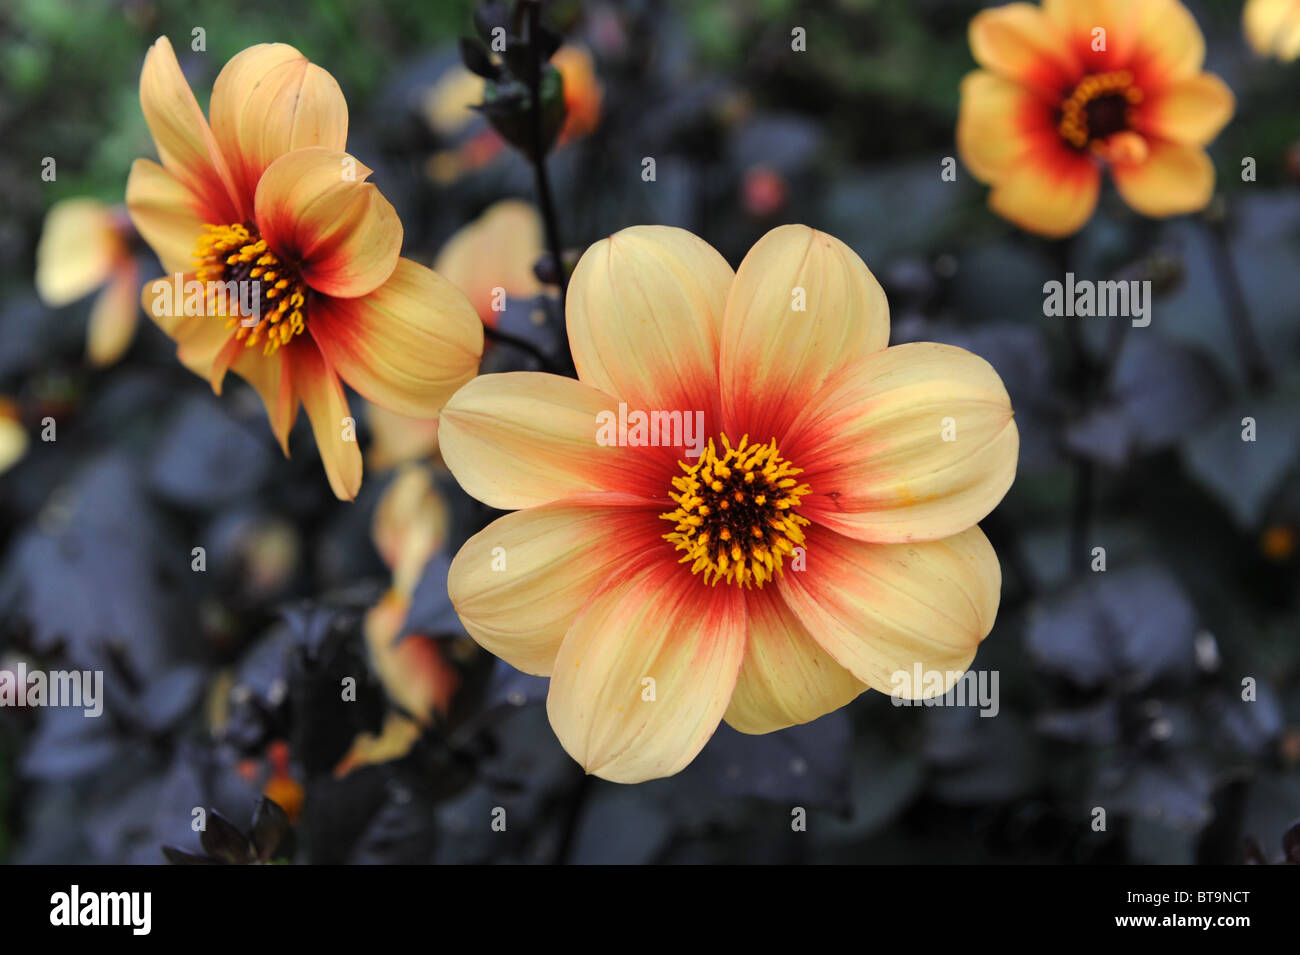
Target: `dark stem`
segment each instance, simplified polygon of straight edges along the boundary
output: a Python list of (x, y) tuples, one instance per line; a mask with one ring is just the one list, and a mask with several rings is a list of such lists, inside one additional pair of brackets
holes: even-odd
[(564, 374), (563, 370), (553, 359), (549, 357), (530, 341), (485, 324), (483, 329), (485, 338), (495, 343), (506, 345), (517, 349), (527, 354), (537, 360), (545, 371), (557, 374)]
[[(1086, 570), (1094, 484), (1094, 464), (1083, 454), (1073, 453), (1074, 485), (1068, 539), (1067, 572), (1071, 575), (1080, 575)], [(1083, 339), (1082, 327), (1076, 319), (1066, 317), (1064, 329), (1070, 352), (1069, 382), (1077, 400), (1078, 415), (1083, 416), (1091, 405), (1096, 378), (1094, 366)], [(1063, 239), (1055, 244), (1056, 258), (1062, 281), (1066, 273), (1072, 271), (1072, 239)]]
[(543, 114), (541, 95), (542, 64), (539, 34), (540, 30), (541, 2), (530, 0), (526, 6), (526, 18), (531, 55), (528, 80), (531, 98), (532, 126), (532, 147), (529, 159), (533, 168), (538, 207), (542, 218), (548, 247), (559, 282), (560, 296), (560, 327), (565, 333), (566, 346), (560, 363), (569, 366), (564, 373), (576, 377), (567, 343), (567, 333), (564, 315), (567, 299), (568, 277), (563, 258), (557, 215), (552, 191), (546, 167), (546, 148), (544, 143)]
[(1204, 220), (1211, 246), (1211, 260), (1220, 296), (1229, 321), (1229, 325), (1249, 385), (1254, 389), (1265, 390), (1272, 385), (1272, 376), (1262, 347), (1251, 319), (1242, 284), (1231, 253), (1226, 222), (1221, 216), (1213, 221)]
[(556, 864), (564, 864), (572, 862), (579, 827), (585, 807), (594, 787), (595, 777), (584, 773), (574, 790), (569, 802), (563, 823), (555, 858)]

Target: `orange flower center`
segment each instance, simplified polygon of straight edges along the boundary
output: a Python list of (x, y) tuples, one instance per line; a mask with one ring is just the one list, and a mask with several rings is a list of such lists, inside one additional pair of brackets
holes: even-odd
[(710, 586), (721, 580), (743, 587), (762, 587), (781, 573), (783, 561), (805, 542), (802, 528), (811, 522), (796, 513), (802, 499), (809, 491), (808, 484), (799, 484), (794, 476), (803, 473), (780, 456), (774, 440), (766, 444), (751, 444), (746, 434), (734, 449), (725, 434), (720, 436), (723, 451), (719, 454), (712, 439), (695, 463), (679, 462), (685, 476), (674, 477), (669, 495), (679, 507), (659, 516), (676, 524), (674, 531), (662, 536), (683, 553), (678, 563), (689, 564), (692, 574), (703, 573)]
[(255, 230), (243, 224), (221, 225), (206, 224), (193, 253), (197, 280), (205, 283), (208, 315), (229, 316), (228, 328), (238, 328), (234, 336), (248, 347), (263, 344), (263, 355), (269, 355), (305, 330), (306, 285), (292, 268), (281, 262)]
[(1066, 143), (1078, 149), (1085, 149), (1090, 143), (1098, 143), (1131, 127), (1132, 107), (1143, 100), (1143, 91), (1134, 85), (1132, 73), (1125, 70), (1088, 75), (1062, 101), (1058, 126), (1059, 134)]

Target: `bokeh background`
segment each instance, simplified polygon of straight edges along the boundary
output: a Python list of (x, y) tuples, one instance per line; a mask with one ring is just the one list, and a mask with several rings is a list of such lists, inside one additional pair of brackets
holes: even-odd
[[(35, 294), (36, 251), (46, 213), (57, 201), (82, 196), (120, 204), (131, 161), (154, 153), (136, 92), (144, 52), (166, 34), (202, 104), (226, 59), (254, 42), (288, 41), (337, 78), (352, 110), (349, 145), (402, 216), (406, 255), (430, 265), (449, 238), (497, 200), (533, 197), (532, 170), (478, 118), (446, 99), (460, 70), (455, 38), (473, 32), (468, 2), (8, 1), (0, 12), (0, 373), (7, 469), (0, 479), (0, 666), (103, 669), (108, 712), (99, 720), (61, 709), (0, 709), (0, 861), (163, 863), (162, 845), (228, 858), (218, 837), (201, 847), (191, 813), (204, 806), (245, 831), (264, 792), (294, 821), (276, 856), (299, 862), (1275, 862), (1296, 843), (1300, 801), (1300, 295), (1300, 66), (1256, 57), (1243, 40), (1240, 2), (1193, 2), (1213, 70), (1237, 93), (1237, 115), (1211, 148), (1220, 177), (1207, 212), (1162, 223), (1139, 219), (1112, 194), (1067, 252), (1080, 277), (1151, 279), (1157, 295), (1151, 327), (1120, 332), (1122, 321), (1045, 318), (1042, 283), (1063, 277), (1061, 247), (1026, 235), (988, 211), (985, 192), (958, 161), (956, 182), (940, 178), (944, 157), (953, 157), (959, 81), (972, 67), (965, 28), (981, 4), (970, 0), (733, 0), (552, 3), (547, 16), (591, 62), (581, 125), (549, 157), (564, 246), (575, 250), (633, 223), (676, 224), (700, 234), (733, 263), (771, 226), (798, 221), (835, 234), (863, 257), (889, 293), (895, 342), (932, 339), (963, 345), (991, 360), (1009, 387), (1024, 443), (1016, 485), (984, 526), (1004, 563), (1003, 609), (974, 666), (999, 672), (999, 715), (968, 708), (898, 708), (875, 692), (809, 725), (758, 738), (723, 730), (679, 777), (627, 788), (587, 778), (559, 747), (544, 717), (545, 681), (520, 675), (477, 649), (461, 630), (444, 591), (448, 556), (491, 515), (457, 489), (428, 440), (395, 449), (356, 399), (369, 464), (359, 500), (340, 504), (329, 491), (304, 417), (282, 458), (255, 393), (233, 378), (220, 399), (175, 362), (173, 344), (145, 318), (122, 358), (94, 367), (84, 353), (93, 295), (56, 309)], [(425, 710), (416, 722), (363, 631), (392, 580), (371, 528), (396, 460), (413, 455), (429, 467), (441, 534), (402, 620), (404, 673)], [(498, 325), (546, 354), (558, 347), (545, 288), (515, 295)], [(1273, 372), (1266, 388), (1246, 383), (1231, 317), (1253, 322)], [(1072, 386), (1071, 320), (1105, 377), (1085, 395)], [(535, 367), (523, 351), (498, 343), (485, 356), (484, 371)], [(141, 245), (130, 250), (146, 280), (160, 269)], [(343, 676), (359, 681), (358, 703), (338, 702)], [(1104, 546), (1105, 572), (1074, 558)], [(507, 255), (505, 239), (488, 237), (479, 256)], [(808, 810), (807, 832), (791, 831), (793, 807)], [(808, 52), (791, 51), (793, 28), (806, 29)], [(1257, 441), (1240, 440), (1244, 416), (1257, 420)], [(506, 809), (506, 832), (492, 831), (493, 807)], [(56, 180), (41, 180), (43, 157), (56, 158)], [(1256, 160), (1256, 181), (1242, 182), (1242, 158)], [(193, 547), (205, 548), (206, 571), (192, 570)], [(190, 49), (194, 28), (205, 29), (206, 51)]]

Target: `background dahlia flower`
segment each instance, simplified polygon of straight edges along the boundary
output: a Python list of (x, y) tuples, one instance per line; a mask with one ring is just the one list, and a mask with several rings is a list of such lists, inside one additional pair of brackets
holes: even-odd
[(1046, 0), (1041, 6), (1020, 2), (981, 11), (969, 24), (971, 52), (982, 68), (969, 73), (962, 82), (956, 142), (964, 162), (977, 179), (992, 186), (989, 202), (995, 212), (1026, 230), (1055, 237), (1073, 234), (1087, 222), (1097, 204), (1103, 167), (1108, 169), (1122, 198), (1135, 211), (1154, 218), (1198, 211), (1211, 200), (1215, 170), (1203, 147), (1214, 139), (1233, 114), (1236, 100), (1219, 77), (1202, 71), (1205, 41), (1191, 13), (1175, 0)]
[(1291, 61), (1300, 56), (1300, 0), (1247, 0), (1243, 12), (1243, 22), (1247, 40), (1254, 51), (1261, 56), (1274, 56), (1283, 61)]
[[(802, 226), (783, 226), (758, 241), (735, 273), (712, 247), (684, 230), (662, 227), (629, 228), (589, 248), (569, 285), (566, 322), (580, 381), (539, 373), (488, 374), (468, 383), (448, 402), (440, 422), (443, 459), (466, 491), (494, 508), (517, 509), (473, 537), (452, 561), (448, 591), (466, 629), (481, 645), (525, 672), (550, 676), (548, 717), (564, 748), (591, 773), (621, 783), (674, 774), (692, 760), (723, 719), (741, 732), (763, 733), (815, 719), (871, 688), (912, 697), (937, 690), (912, 684), (913, 667), (942, 672), (944, 689), (967, 667), (996, 616), (1001, 576), (996, 554), (975, 524), (999, 503), (1015, 476), (1019, 437), (1003, 382), (985, 360), (957, 347), (919, 342), (888, 348), (889, 308), (880, 285), (854, 252), (833, 237)], [(628, 430), (626, 440), (609, 441), (609, 415), (674, 411), (701, 432)]]
[(138, 322), (139, 298), (139, 271), (130, 247), (134, 231), (124, 209), (89, 198), (74, 198), (55, 203), (46, 215), (37, 251), (36, 288), (42, 302), (55, 308), (66, 305), (102, 288), (94, 302), (87, 327), (86, 356), (90, 364), (101, 367), (115, 363), (129, 347)]
[[(185, 80), (165, 36), (146, 55), (140, 86), (141, 105), (163, 164), (140, 159), (132, 166), (126, 203), (137, 228), (158, 255), (168, 276), (142, 290), (144, 307), (177, 343), (178, 358), (219, 393), (227, 370), (243, 376), (262, 395), (274, 434), (284, 450), (300, 403), (305, 406), (332, 489), (340, 499), (353, 499), (361, 483), (362, 461), (342, 381), (379, 406), (412, 417), (433, 417), (449, 395), (475, 373), (482, 348), (482, 325), (462, 293), (436, 273), (399, 255), (404, 231), (394, 209), (367, 179), (371, 171), (346, 153), (347, 107), (336, 81), (290, 46), (262, 43), (231, 58), (214, 83), (208, 124)], [(189, 295), (187, 282), (260, 284), (260, 319), (256, 321), (233, 302)]]

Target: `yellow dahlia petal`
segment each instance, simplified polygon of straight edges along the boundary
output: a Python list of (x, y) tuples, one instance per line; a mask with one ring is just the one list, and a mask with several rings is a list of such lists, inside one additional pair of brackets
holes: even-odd
[(605, 506), (589, 503), (557, 502), (504, 515), (469, 540), (454, 557), (448, 576), (448, 593), (466, 630), (482, 647), (521, 671), (544, 676), (551, 674), (561, 641), (581, 609), (610, 574), (622, 568), (625, 573), (636, 558), (665, 549), (654, 510)]
[(632, 783), (671, 775), (684, 768), (707, 742), (727, 709), (743, 654), (745, 618), (743, 593), (735, 588), (709, 588), (671, 564), (654, 564), (630, 579), (616, 571), (615, 583), (593, 597), (577, 618), (560, 647), (551, 680), (546, 711), (563, 748), (590, 773), (615, 782)]
[(288, 438), (296, 419), (300, 400), (293, 389), (290, 365), (282, 349), (268, 355), (263, 355), (260, 349), (241, 349), (229, 368), (245, 380), (257, 391), (265, 406), (272, 431), (284, 454), (288, 456)]
[(257, 225), (268, 246), (281, 260), (299, 262), (299, 276), (314, 290), (336, 298), (356, 298), (373, 291), (389, 279), (397, 265), (404, 232), (394, 208), (372, 184), (363, 182), (372, 172), (347, 153), (321, 147), (309, 147), (290, 152), (273, 161), (259, 180), (255, 201)]
[(202, 233), (204, 223), (194, 208), (194, 200), (189, 190), (161, 166), (146, 159), (138, 159), (133, 163), (126, 187), (126, 204), (133, 224), (158, 257), (168, 275), (190, 271), (196, 241)]
[(315, 145), (341, 151), (346, 145), (348, 122), (347, 104), (337, 83), (329, 73), (315, 65), (292, 46), (276, 43), (254, 45), (237, 54), (225, 65), (214, 83), (211, 101), (211, 128), (246, 196), (253, 196), (262, 173), (275, 159), (292, 150)]
[(996, 181), (1002, 175), (1015, 176), (1016, 162), (1027, 151), (1038, 144), (1044, 134), (1053, 135), (1054, 131), (1043, 119), (1048, 115), (1039, 99), (1025, 87), (987, 70), (975, 70), (962, 80), (956, 138), (962, 160), (976, 178), (984, 182)]
[(745, 652), (735, 690), (724, 718), (733, 728), (745, 733), (761, 734), (808, 722), (845, 705), (867, 688), (824, 650), (809, 633), (778, 593), (771, 588), (747, 592), (747, 631)]
[(138, 323), (139, 305), (137, 294), (139, 283), (138, 269), (129, 259), (121, 265), (110, 282), (98, 296), (90, 314), (87, 335), (87, 356), (90, 363), (98, 367), (104, 367), (117, 361), (130, 345)]
[(721, 338), (720, 372), (724, 421), (761, 438), (779, 437), (801, 401), (820, 387), (829, 377), (855, 360), (885, 347), (889, 336), (889, 307), (881, 286), (855, 252), (833, 237), (801, 225), (787, 225), (769, 231), (747, 254), (736, 275), (727, 303)]
[(147, 53), (141, 75), (140, 92), (142, 110), (164, 166), (199, 202), (206, 221), (222, 223), (244, 222), (252, 210), (239, 188), (208, 124), (180, 69), (169, 40), (165, 36), (159, 38)]
[(1134, 58), (1140, 62), (1143, 72), (1168, 82), (1192, 78), (1200, 72), (1204, 61), (1205, 49), (1204, 36), (1190, 11), (1178, 0), (1136, 0), (1131, 8), (1136, 21)]
[(1223, 81), (1213, 74), (1201, 73), (1189, 79), (1183, 80), (1163, 90), (1142, 113), (1141, 128), (1156, 137), (1187, 145), (1202, 146), (1214, 139), (1231, 118), (1235, 108), (1235, 96)]
[(1069, 157), (1062, 146), (1056, 145), (1053, 154), (1045, 156), (1026, 153), (1015, 165), (1014, 171), (996, 182), (990, 194), (989, 205), (995, 212), (1024, 229), (1050, 237), (1061, 237), (1073, 234), (1083, 227), (1094, 211), (1100, 192), (1101, 173), (1087, 157)]
[[(662, 496), (663, 488), (648, 476), (642, 453), (669, 449), (606, 446), (597, 441), (599, 415), (616, 413), (617, 400), (576, 380), (541, 373), (517, 372), (481, 376), (470, 381), (450, 399), (440, 415), (439, 438), (443, 458), (461, 486), (475, 498), (495, 508), (512, 509), (532, 506), (582, 494), (606, 491)], [(665, 470), (672, 468), (671, 457)]]
[(387, 282), (359, 299), (319, 298), (311, 304), (308, 328), (328, 360), (343, 379), (371, 402), (409, 417), (435, 417), (450, 396), (476, 374), (483, 346), (483, 326), (465, 296), (442, 276), (407, 259), (400, 259)]
[(332, 490), (340, 500), (353, 500), (361, 484), (363, 464), (355, 434), (356, 428), (350, 414), (345, 394), (337, 375), (327, 364), (313, 343), (305, 341), (294, 345), (290, 351), (293, 384), (309, 417), (319, 452)]
[(432, 472), (426, 467), (408, 464), (398, 472), (383, 493), (372, 519), (372, 538), (379, 553), (394, 574), (392, 590), (409, 599), (413, 595), (424, 567), (445, 541), (449, 523), (447, 507), (433, 480)]
[(125, 254), (124, 244), (114, 224), (112, 210), (103, 203), (93, 199), (80, 198), (60, 201), (47, 212), (37, 250), (36, 289), (44, 304), (59, 307), (80, 299), (105, 283)]
[(622, 230), (588, 248), (577, 265), (568, 288), (567, 319), (571, 348), (581, 380), (641, 408), (706, 410), (716, 405), (718, 374), (718, 343), (733, 273), (723, 258), (704, 241), (682, 229), (659, 226), (640, 226)]
[(851, 537), (877, 541), (931, 540), (949, 536), (976, 524), (996, 506), (1013, 482), (1018, 459), (1018, 435), (1008, 395), (997, 373), (985, 360), (963, 349), (933, 342), (897, 345), (864, 359), (809, 402), (784, 445), (811, 489), (799, 513)]
[(12, 402), (7, 399), (0, 398), (0, 473), (7, 471), (23, 458), (28, 448), (29, 440), (27, 433), (20, 420), (17, 409)]
[(1016, 2), (982, 10), (973, 17), (968, 30), (971, 51), (978, 64), (1000, 76), (1033, 89), (1039, 94), (1056, 95), (1063, 81), (1073, 80), (1081, 72), (1075, 52), (1057, 23), (1045, 15), (1044, 11), (1030, 3)]
[(935, 687), (918, 686), (911, 677), (916, 670), (944, 672), (943, 691), (968, 667), (978, 647), (993, 625), (1000, 598), (1001, 574), (996, 554), (978, 527), (942, 540), (904, 544), (879, 544), (853, 540), (813, 524), (808, 534), (808, 570), (784, 573), (778, 581), (779, 592), (814, 638), (837, 662), (873, 689), (910, 698), (935, 695)]
[(379, 470), (384, 470), (404, 463), (433, 458), (439, 451), (438, 431), (439, 423), (437, 418), (413, 418), (396, 414), (372, 403), (367, 403), (367, 415), (372, 441), (367, 453), (367, 466)]
[(534, 265), (542, 254), (544, 245), (542, 223), (532, 204), (518, 200), (502, 200), (489, 207), (480, 217), (454, 233), (443, 246), (433, 266), (433, 270), (463, 291), (484, 324), (495, 325), (499, 317), (497, 289), (503, 290), (505, 296), (527, 298), (539, 293), (543, 287), (534, 274)]
[(1152, 141), (1145, 162), (1130, 164), (1112, 164), (1111, 172), (1120, 193), (1129, 206), (1141, 214), (1152, 217), (1165, 217), (1198, 211), (1208, 204), (1213, 194), (1215, 175), (1214, 166), (1203, 149), (1198, 146)]
[(1243, 23), (1248, 41), (1254, 51), (1261, 56), (1274, 55), (1285, 62), (1300, 56), (1300, 0), (1247, 0), (1243, 13)]

